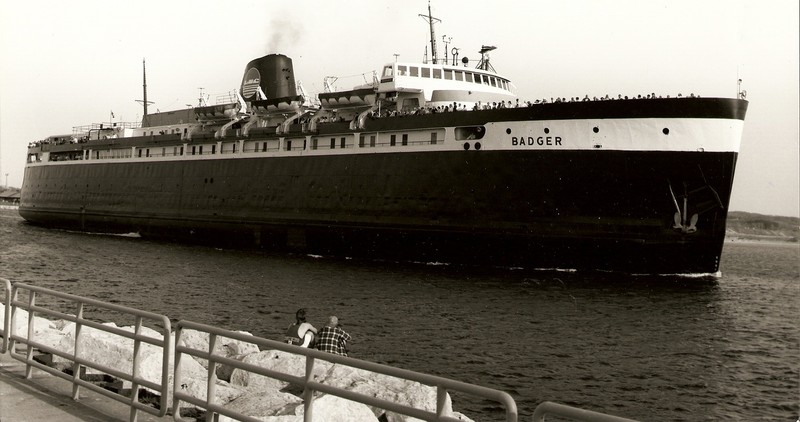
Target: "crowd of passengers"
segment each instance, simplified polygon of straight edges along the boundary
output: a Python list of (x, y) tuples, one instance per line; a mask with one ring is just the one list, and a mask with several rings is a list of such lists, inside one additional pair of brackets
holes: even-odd
[[(521, 101), (517, 98), (515, 102), (509, 101), (503, 101), (488, 103), (477, 102), (474, 106), (470, 108), (463, 104), (454, 103), (446, 106), (425, 106), (402, 110), (391, 110), (373, 111), (368, 117), (375, 118), (416, 115), (421, 115), (460, 111), (468, 111), (489, 110), (510, 108), (531, 107), (541, 104), (599, 101), (610, 101), (636, 99), (652, 99), (671, 98), (669, 94), (665, 97), (652, 93), (644, 96), (640, 95), (633, 97), (624, 96), (620, 94), (615, 98), (608, 95), (590, 98), (587, 94), (582, 98), (578, 97), (562, 98), (538, 99), (534, 101)], [(28, 148), (49, 144), (59, 145), (66, 144), (84, 143), (88, 141), (88, 137), (76, 138), (47, 139), (29, 143)], [(345, 122), (350, 120), (339, 115), (321, 117), (320, 122)], [(693, 93), (685, 97), (679, 93), (676, 98), (701, 98)], [(304, 117), (299, 123), (307, 123), (310, 117)]]
[[(413, 109), (403, 110), (391, 110), (371, 113), (370, 118), (412, 115), (420, 115), (459, 111), (467, 111), (490, 110), (510, 108), (532, 107), (539, 104), (558, 103), (584, 102), (595, 101), (608, 101), (638, 99), (653, 99), (670, 98), (670, 96), (662, 97), (652, 93), (644, 96), (640, 95), (633, 97), (624, 96), (620, 94), (616, 98), (606, 95), (603, 97), (593, 97), (591, 98), (587, 95), (582, 98), (578, 97), (564, 98), (553, 98), (522, 102), (517, 98), (515, 102), (509, 101), (505, 102), (503, 101), (487, 103), (477, 102), (474, 106), (470, 108), (463, 104), (459, 104), (455, 102), (452, 104), (433, 107), (429, 106), (418, 107)], [(686, 97), (679, 93), (676, 98), (701, 98), (693, 93)], [(345, 121), (341, 118), (338, 120), (328, 120), (331, 121)]]

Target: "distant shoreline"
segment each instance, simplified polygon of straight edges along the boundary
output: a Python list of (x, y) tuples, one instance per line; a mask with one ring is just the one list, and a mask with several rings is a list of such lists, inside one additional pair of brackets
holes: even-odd
[(762, 236), (758, 237), (752, 236), (726, 236), (724, 240), (725, 244), (742, 244), (765, 245), (775, 245), (798, 246), (800, 244), (796, 238), (773, 237), (767, 236)]

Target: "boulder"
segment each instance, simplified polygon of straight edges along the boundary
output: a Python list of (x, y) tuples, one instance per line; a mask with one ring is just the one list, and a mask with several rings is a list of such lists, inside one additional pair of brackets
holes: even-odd
[[(246, 355), (259, 352), (258, 346), (252, 343), (244, 342), (239, 340), (218, 336), (213, 353), (212, 354), (240, 360)], [(209, 348), (209, 339), (210, 337), (208, 333), (190, 329), (183, 329), (181, 335), (181, 344), (187, 347), (201, 351), (208, 352)], [(223, 365), (218, 365), (216, 371), (218, 378), (229, 381), (233, 368)], [(195, 358), (204, 368), (208, 369), (208, 361), (205, 359)], [(249, 332), (239, 331), (242, 334), (251, 335)]]
[[(34, 331), (33, 340), (45, 344), (49, 346), (53, 346), (58, 343), (55, 339), (59, 334), (59, 330), (55, 322), (39, 316), (35, 316), (33, 321)], [(18, 309), (14, 319), (14, 327), (9, 327), (11, 332), (19, 336), (27, 338), (28, 334), (29, 313), (26, 310)], [(5, 310), (4, 306), (0, 306), (0, 328), (5, 329)]]
[[(80, 356), (100, 365), (113, 368), (131, 375), (133, 365), (133, 340), (89, 327), (83, 327), (81, 333)], [(186, 356), (181, 359), (182, 388), (188, 393), (205, 401), (207, 386), (207, 369), (203, 368), (198, 362)], [(161, 383), (163, 366), (163, 348), (142, 342), (139, 353), (139, 377), (154, 383)], [(225, 403), (243, 394), (243, 390), (220, 381), (216, 389), (216, 403)], [(74, 326), (67, 325), (63, 328), (66, 333), (62, 339), (59, 349), (71, 354), (74, 349)], [(174, 354), (170, 354), (168, 358), (167, 377), (169, 391), (172, 391), (174, 375)], [(146, 336), (157, 338), (161, 337), (161, 333), (151, 329), (143, 327), (141, 333)], [(168, 394), (167, 406), (171, 406), (172, 394)], [(172, 345), (175, 337), (171, 335), (167, 339)], [(133, 327), (119, 327), (127, 331), (133, 331)], [(114, 326), (113, 322), (104, 325)], [(131, 385), (126, 381), (124, 385)]]
[[(278, 402), (267, 396), (250, 395), (241, 398), (231, 403), (232, 407), (236, 402), (240, 413), (268, 422), (302, 422), (304, 418), (304, 403), (296, 398), (278, 406)], [(313, 400), (313, 414), (312, 421), (321, 422), (329, 421), (346, 422), (355, 422), (374, 421), (378, 420), (367, 406), (360, 403), (351, 401), (332, 395), (323, 394)], [(234, 420), (226, 417), (220, 417), (220, 422)]]
[[(247, 394), (239, 397), (227, 404), (226, 408), (244, 415), (253, 417), (262, 418), (278, 415), (281, 410), (302, 404), (302, 400), (298, 397), (288, 393), (278, 392), (274, 392), (270, 394), (264, 394), (259, 392), (255, 393), (251, 392)], [(219, 421), (232, 421), (236, 420), (221, 415)], [(302, 417), (298, 420), (302, 421)]]
[[(326, 374), (320, 382), (362, 394), (397, 403), (435, 412), (437, 399), (436, 387), (429, 386), (416, 382), (367, 371), (343, 365), (334, 365)], [(391, 412), (385, 412), (383, 409), (372, 407), (375, 417), (384, 416), (388, 422), (398, 422), (417, 421), (417, 419), (404, 415)], [(452, 403), (448, 393), (444, 411), (444, 415), (452, 415)]]
[[(244, 357), (243, 362), (290, 375), (301, 377), (305, 376), (306, 357), (276, 350), (266, 350), (258, 353), (251, 354)], [(237, 369), (232, 372), (230, 381), (232, 385), (243, 387), (252, 393), (259, 392), (267, 394), (290, 387), (290, 383)], [(332, 364), (321, 360), (316, 360), (312, 379), (318, 380), (325, 375)]]

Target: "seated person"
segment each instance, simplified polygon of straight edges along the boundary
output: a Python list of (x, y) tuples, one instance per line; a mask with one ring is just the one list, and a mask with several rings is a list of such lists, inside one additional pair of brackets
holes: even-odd
[(285, 341), (290, 344), (297, 345), (303, 347), (312, 347), (317, 330), (312, 324), (306, 322), (306, 310), (301, 308), (296, 313), (296, 322), (290, 325), (287, 329), (285, 336)]

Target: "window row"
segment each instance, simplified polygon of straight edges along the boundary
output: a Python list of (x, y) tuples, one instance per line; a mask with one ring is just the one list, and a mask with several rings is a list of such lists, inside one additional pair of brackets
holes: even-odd
[[(509, 90), (508, 80), (491, 75), (475, 72), (468, 70), (462, 70), (442, 68), (437, 68), (402, 65), (396, 65), (396, 76), (406, 76), (459, 81), (479, 84), (483, 84), (504, 89)], [(383, 79), (388, 81), (392, 79), (395, 71), (392, 66), (386, 66), (384, 69)]]

